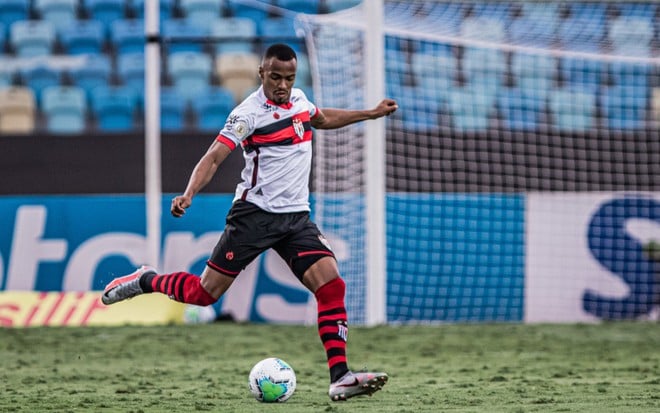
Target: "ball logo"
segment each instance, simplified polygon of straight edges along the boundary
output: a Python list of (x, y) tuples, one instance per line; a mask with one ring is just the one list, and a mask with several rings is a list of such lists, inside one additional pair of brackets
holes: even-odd
[(233, 260), (234, 256), (234, 253), (232, 251), (228, 251), (225, 256), (227, 260)]

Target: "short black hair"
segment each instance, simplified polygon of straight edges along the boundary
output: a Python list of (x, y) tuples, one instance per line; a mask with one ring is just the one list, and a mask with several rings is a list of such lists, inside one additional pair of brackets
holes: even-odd
[(297, 56), (294, 50), (290, 46), (281, 43), (277, 43), (272, 45), (268, 47), (264, 55), (264, 60), (274, 57), (281, 61), (289, 61), (293, 59), (297, 60)]

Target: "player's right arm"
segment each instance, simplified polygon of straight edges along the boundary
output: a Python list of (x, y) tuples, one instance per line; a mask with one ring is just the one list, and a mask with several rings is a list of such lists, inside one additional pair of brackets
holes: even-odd
[(171, 208), (171, 214), (175, 217), (180, 217), (185, 214), (185, 210), (191, 206), (193, 197), (205, 186), (208, 184), (217, 170), (218, 166), (225, 160), (232, 150), (228, 145), (215, 139), (207, 151), (198, 162), (191, 175), (184, 193), (172, 199)]

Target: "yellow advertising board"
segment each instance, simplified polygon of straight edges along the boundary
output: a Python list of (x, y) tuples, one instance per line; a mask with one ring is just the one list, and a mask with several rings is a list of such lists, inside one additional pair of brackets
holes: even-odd
[(104, 305), (100, 300), (101, 292), (44, 292), (22, 291), (2, 291), (0, 295), (0, 327), (74, 326), (100, 326), (134, 324), (162, 324), (181, 323), (183, 319), (184, 304), (176, 302), (161, 294), (149, 294), (109, 306)]

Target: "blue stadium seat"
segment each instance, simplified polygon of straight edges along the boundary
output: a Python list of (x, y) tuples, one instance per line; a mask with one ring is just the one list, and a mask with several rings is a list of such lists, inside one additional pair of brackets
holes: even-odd
[(78, 9), (78, 0), (33, 0), (33, 8), (41, 19), (51, 22), (55, 28), (57, 32), (73, 25), (77, 18)]
[(297, 53), (297, 69), (295, 85), (300, 88), (306, 88), (312, 86), (312, 82), (311, 69), (309, 59), (306, 53), (300, 52), (302, 53)]
[(47, 55), (51, 55), (56, 39), (56, 34), (53, 25), (49, 22), (41, 20), (24, 20), (14, 22), (10, 27), (11, 32), (10, 43), (15, 52), (18, 57), (30, 57)]
[(84, 5), (85, 3), (86, 10), (90, 18), (104, 23), (105, 25), (106, 34), (108, 34), (113, 21), (127, 17), (127, 13), (126, 6), (128, 2), (125, 0), (85, 0)]
[(62, 80), (62, 69), (49, 66), (44, 64), (25, 68), (21, 70), (21, 77), (25, 85), (31, 88), (34, 92), (38, 102), (40, 102), (42, 92), (46, 87), (60, 85)]
[(484, 131), (488, 130), (496, 100), (495, 90), (466, 86), (468, 87), (452, 88), (448, 93), (448, 103), (449, 111), (452, 116), (452, 124), (455, 130), (466, 132), (471, 132)]
[[(171, 53), (185, 51), (203, 52), (205, 46), (199, 40), (208, 36), (208, 32), (205, 28), (191, 24), (184, 19), (170, 19), (163, 22), (162, 34), (166, 43), (167, 52)], [(169, 41), (174, 38), (177, 41)]]
[(120, 80), (123, 85), (130, 87), (139, 92), (144, 91), (145, 61), (145, 54), (137, 52), (139, 53), (127, 53), (119, 55), (117, 59), (117, 73)]
[(542, 21), (551, 21), (559, 18), (559, 2), (543, 2), (525, 1), (521, 3), (522, 16)]
[(602, 43), (605, 39), (605, 26), (604, 21), (597, 16), (593, 16), (586, 14), (575, 17), (571, 17), (561, 20), (557, 29), (558, 38), (564, 48), (571, 50), (578, 51), (595, 53), (600, 51)]
[(617, 6), (622, 17), (635, 17), (648, 18), (652, 19), (656, 14), (658, 10), (658, 6), (656, 3), (628, 2), (620, 2)]
[(26, 20), (29, 18), (30, 4), (30, 0), (2, 0), (0, 3), (0, 23), (4, 23), (6, 31), (15, 21)]
[(613, 51), (616, 54), (633, 56), (650, 57), (652, 53), (651, 44), (654, 35), (653, 18), (630, 16), (632, 17), (620, 17), (615, 19), (610, 22), (608, 33), (608, 37), (612, 45)]
[[(174, 11), (176, 3), (176, 0), (159, 0), (159, 19), (161, 24), (165, 21), (171, 19), (174, 15)], [(132, 5), (135, 14), (137, 18), (144, 19), (144, 0), (133, 0)]]
[(221, 87), (212, 87), (204, 90), (192, 103), (192, 107), (196, 123), (196, 128), (205, 131), (217, 131), (221, 130), (229, 114), (235, 105), (235, 102), (232, 93), (228, 90)]
[(408, 131), (421, 132), (432, 132), (437, 131), (440, 127), (440, 114), (443, 110), (445, 102), (444, 97), (438, 94), (434, 95), (432, 90), (428, 90), (422, 87), (410, 86), (403, 86), (401, 89), (400, 107), (401, 113), (397, 115), (402, 121), (403, 128)]
[(655, 70), (651, 63), (637, 62), (616, 61), (610, 63), (610, 69), (609, 71), (611, 84), (615, 86), (641, 88), (645, 90), (652, 84), (651, 79)]
[(590, 130), (595, 127), (596, 111), (596, 94), (592, 89), (568, 88), (561, 88), (549, 90), (549, 110), (552, 116), (553, 122), (552, 121), (553, 128), (561, 132), (573, 133), (574, 132), (585, 132)]
[(89, 55), (84, 64), (70, 70), (70, 77), (74, 85), (81, 87), (86, 93), (88, 99), (91, 99), (92, 91), (97, 88), (103, 86), (108, 86), (111, 82), (112, 68), (112, 64), (109, 57), (103, 53), (96, 55)]
[(173, 90), (178, 93), (180, 100), (191, 100), (204, 90), (208, 88), (211, 80), (212, 66), (212, 62), (211, 58), (208, 54), (199, 52), (177, 52), (172, 54), (168, 55), (167, 60), (168, 71), (173, 83)]
[(602, 92), (600, 99), (601, 110), (609, 128), (622, 130), (641, 129), (646, 125), (647, 110), (649, 102), (649, 98), (646, 90), (638, 88), (614, 86), (605, 88)]
[(559, 20), (557, 18), (545, 19), (540, 19), (534, 16), (523, 16), (512, 21), (508, 31), (508, 35), (511, 42), (520, 45), (544, 48), (551, 46), (555, 38)]
[(77, 134), (83, 132), (86, 124), (87, 106), (87, 102), (85, 91), (81, 88), (74, 86), (52, 86), (43, 90), (41, 108), (46, 120), (46, 128), (49, 132), (57, 134)]
[(567, 5), (569, 12), (569, 18), (573, 18), (589, 20), (596, 22), (602, 25), (605, 21), (607, 17), (607, 4), (602, 2), (590, 2), (581, 1), (577, 2), (568, 2)]
[(494, 2), (475, 2), (472, 8), (472, 15), (479, 17), (486, 17), (504, 22), (506, 26), (512, 17), (511, 6), (508, 2)]
[(105, 41), (104, 26), (101, 22), (94, 20), (76, 20), (73, 24), (61, 30), (60, 42), (65, 52), (70, 55), (89, 54), (98, 54), (102, 52)]
[(361, 0), (325, 0), (326, 7), (330, 13), (338, 11), (357, 6), (363, 1)]
[(468, 47), (464, 50), (463, 61), (463, 74), (466, 80), (469, 84), (478, 85), (492, 89), (493, 92), (501, 86), (504, 82), (504, 77), (506, 70), (506, 55), (500, 50), (486, 48)]
[(240, 0), (227, 0), (227, 9), (231, 17), (241, 17), (248, 18), (254, 21), (258, 26), (260, 22), (268, 18), (269, 16), (269, 10), (258, 8), (245, 4)]
[(4, 52), (5, 48), (7, 34), (7, 30), (4, 24), (5, 23), (0, 22), (0, 54)]
[(115, 51), (118, 55), (130, 53), (144, 53), (145, 37), (145, 31), (144, 20), (140, 19), (120, 19), (115, 21), (111, 24), (110, 35), (110, 39)]
[(11, 86), (14, 82), (14, 78), (15, 72), (9, 67), (0, 65), (0, 89), (6, 87)]
[(257, 26), (254, 21), (248, 18), (234, 17), (224, 17), (216, 20), (210, 29), (210, 36), (218, 41), (215, 45), (215, 53), (219, 54), (231, 52), (242, 52), (249, 53), (254, 52), (254, 42), (257, 37)]
[(503, 88), (499, 90), (498, 99), (498, 107), (502, 120), (503, 126), (509, 130), (520, 131), (524, 130), (529, 131), (535, 130), (540, 126), (543, 112), (545, 109), (545, 102), (543, 94), (530, 93), (520, 88)]
[(91, 107), (96, 122), (96, 126), (99, 131), (106, 132), (128, 132), (134, 129), (134, 118), (137, 107), (137, 102), (135, 92), (128, 87), (98, 87), (92, 93)]
[(320, 0), (275, 0), (275, 5), (282, 8), (300, 13), (315, 14), (319, 12)]
[(557, 62), (555, 58), (549, 55), (534, 55), (521, 52), (514, 52), (511, 58), (511, 71), (516, 85), (527, 93), (545, 94), (554, 86), (557, 73)]
[(304, 50), (303, 40), (297, 36), (293, 19), (280, 17), (279, 18), (270, 18), (264, 19), (261, 23), (259, 31), (261, 39), (266, 47), (275, 43), (286, 43), (297, 52)]
[(605, 63), (601, 61), (575, 57), (565, 57), (559, 59), (559, 66), (561, 78), (570, 86), (574, 86), (582, 88), (586, 88), (597, 89), (603, 83), (604, 77), (607, 67)]
[(447, 53), (439, 54), (416, 53), (412, 55), (411, 68), (417, 85), (425, 89), (430, 89), (446, 91), (454, 85), (456, 79), (457, 67), (457, 59), (452, 55)]
[(211, 28), (213, 23), (222, 16), (222, 12), (224, 5), (224, 0), (179, 0), (179, 5), (182, 12), (183, 16), (189, 23), (203, 27), (207, 32)]
[(502, 42), (505, 38), (505, 26), (503, 22), (487, 16), (483, 16), (479, 17), (467, 17), (462, 21), (460, 29), (461, 35), (469, 39), (476, 40), (480, 40), (494, 42)]
[(184, 130), (186, 125), (186, 112), (187, 104), (185, 100), (181, 98), (177, 90), (170, 88), (161, 88), (161, 130), (165, 132), (172, 132)]

